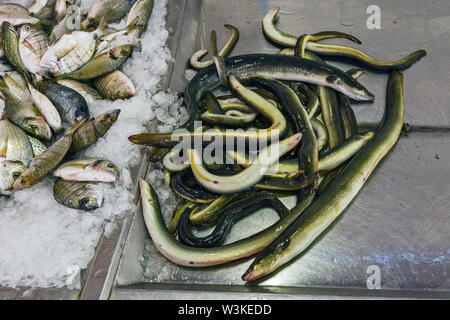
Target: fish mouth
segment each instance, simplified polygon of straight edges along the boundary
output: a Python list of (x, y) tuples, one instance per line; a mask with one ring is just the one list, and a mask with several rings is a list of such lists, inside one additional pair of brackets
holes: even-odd
[(113, 109), (115, 110), (108, 111), (107, 114), (109, 114), (110, 117), (114, 122), (117, 121), (118, 118), (120, 113), (121, 113), (121, 109)]
[(101, 207), (103, 202), (103, 197), (100, 195), (90, 195), (92, 196), (87, 196), (82, 198), (79, 202), (79, 206), (81, 210), (89, 211), (97, 209)]
[(375, 95), (370, 92), (369, 92), (367, 89), (365, 93), (368, 98), (368, 101), (373, 102), (375, 101)]
[(21, 190), (26, 188), (26, 187), (22, 182), (20, 178), (16, 180), (13, 185), (12, 189), (15, 190)]

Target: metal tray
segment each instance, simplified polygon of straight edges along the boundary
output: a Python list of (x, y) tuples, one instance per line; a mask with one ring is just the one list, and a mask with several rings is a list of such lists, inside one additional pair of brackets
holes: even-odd
[[(34, 289), (31, 293), (21, 289), (0, 288), (0, 298), (69, 299), (264, 299), (383, 298), (450, 298), (449, 262), (450, 236), (449, 208), (450, 204), (450, 115), (448, 107), (450, 71), (445, 68), (450, 51), (450, 4), (446, 1), (405, 0), (391, 1), (347, 0), (297, 1), (237, 0), (171, 0), (168, 4), (167, 28), (170, 32), (168, 45), (175, 59), (169, 70), (164, 86), (176, 92), (184, 90), (187, 82), (184, 75), (189, 57), (202, 46), (208, 48), (209, 31), (216, 30), (220, 46), (230, 36), (223, 26), (227, 22), (238, 27), (241, 33), (233, 55), (257, 52), (273, 53), (279, 50), (264, 38), (261, 28), (261, 19), (270, 7), (281, 6), (279, 25), (281, 29), (296, 35), (325, 30), (338, 30), (354, 34), (362, 40), (361, 49), (380, 59), (396, 59), (417, 49), (426, 49), (429, 55), (405, 74), (406, 121), (412, 125), (411, 133), (400, 141), (382, 163), (343, 215), (303, 254), (273, 276), (257, 284), (247, 285), (239, 278), (252, 260), (246, 259), (222, 266), (206, 268), (188, 268), (176, 266), (156, 251), (145, 227), (139, 206), (134, 214), (118, 222), (118, 228), (108, 237), (101, 237), (95, 257), (88, 269), (82, 272), (82, 290), (54, 289)], [(375, 104), (358, 104), (354, 107), (358, 121), (362, 126), (373, 127), (380, 121), (383, 113), (387, 77), (385, 73), (368, 71), (360, 80), (377, 96)], [(233, 229), (228, 241), (233, 241), (262, 229), (275, 221), (276, 215), (268, 209), (245, 219)], [(367, 7), (377, 3), (381, 9), (381, 30), (370, 30), (366, 27)], [(368, 266), (379, 266), (381, 273), (381, 290), (367, 290)], [(147, 151), (143, 150), (141, 164), (133, 172), (134, 179), (149, 172)], [(329, 62), (344, 69), (353, 67), (338, 59)], [(349, 44), (344, 40), (332, 40), (333, 43)], [(147, 262), (142, 264), (143, 252)]]
[[(382, 59), (395, 59), (417, 49), (426, 49), (429, 56), (405, 73), (406, 119), (413, 127), (409, 136), (401, 139), (394, 149), (379, 166), (358, 196), (340, 218), (301, 256), (271, 277), (257, 284), (247, 285), (239, 278), (252, 260), (248, 259), (217, 267), (203, 268), (179, 267), (166, 259), (153, 247), (139, 210), (132, 221), (110, 295), (114, 299), (138, 298), (151, 299), (188, 299), (307, 298), (389, 297), (393, 298), (450, 297), (450, 282), (448, 276), (450, 251), (449, 220), (450, 188), (447, 182), (450, 177), (450, 115), (445, 102), (450, 94), (439, 83), (448, 83), (450, 72), (443, 67), (450, 50), (449, 46), (450, 28), (442, 23), (450, 14), (450, 5), (441, 1), (432, 3), (420, 0), (387, 2), (378, 0), (381, 10), (381, 30), (369, 30), (366, 26), (366, 7), (378, 1), (300, 1), (187, 0), (171, 2), (169, 12), (176, 9), (178, 21), (172, 46), (175, 62), (168, 84), (173, 91), (183, 91), (186, 85), (184, 74), (188, 59), (199, 48), (208, 46), (209, 32), (215, 29), (222, 44), (228, 39), (228, 31), (222, 27), (227, 22), (238, 27), (242, 35), (232, 55), (258, 52), (273, 53), (278, 50), (263, 37), (260, 21), (268, 9), (277, 6), (281, 7), (279, 23), (281, 29), (296, 34), (326, 30), (338, 30), (354, 34), (363, 41), (362, 50)], [(374, 127), (381, 119), (383, 112), (387, 74), (368, 71), (360, 80), (375, 93), (377, 101), (373, 104), (358, 104), (354, 107), (358, 120), (363, 126)], [(270, 225), (277, 216), (267, 211), (245, 219), (233, 229), (229, 243)], [(367, 290), (368, 266), (377, 265), (381, 273), (381, 290)], [(344, 69), (352, 67), (337, 59), (330, 62)], [(345, 44), (345, 40), (336, 41)]]

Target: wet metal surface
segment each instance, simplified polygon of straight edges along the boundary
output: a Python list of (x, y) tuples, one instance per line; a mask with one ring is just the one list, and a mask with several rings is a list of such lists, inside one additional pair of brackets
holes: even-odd
[[(272, 53), (279, 50), (264, 38), (261, 28), (261, 19), (269, 8), (280, 6), (279, 28), (295, 35), (326, 30), (337, 30), (353, 34), (363, 41), (361, 49), (380, 59), (397, 59), (415, 50), (426, 49), (429, 55), (405, 73), (406, 120), (414, 127), (408, 137), (403, 137), (380, 165), (347, 210), (306, 252), (273, 276), (260, 282), (258, 286), (248, 286), (239, 278), (250, 263), (249, 259), (222, 266), (198, 269), (180, 267), (167, 260), (154, 248), (139, 211), (132, 222), (111, 295), (112, 298), (198, 298), (218, 297), (226, 299), (248, 295), (264, 298), (264, 293), (277, 294), (283, 297), (297, 298), (312, 295), (316, 297), (332, 296), (339, 297), (363, 296), (406, 297), (412, 293), (425, 293), (441, 297), (449, 297), (450, 224), (449, 219), (450, 195), (450, 117), (448, 84), (450, 76), (447, 61), (450, 51), (450, 3), (446, 1), (347, 1), (237, 1), (180, 1), (180, 34), (170, 86), (175, 91), (182, 91), (185, 87), (184, 71), (191, 53), (203, 47), (208, 47), (209, 31), (216, 30), (221, 46), (230, 36), (222, 24), (231, 23), (240, 29), (240, 39), (232, 55), (256, 52)], [(356, 104), (354, 108), (360, 123), (375, 126), (381, 119), (384, 107), (387, 74), (368, 71), (360, 79), (376, 96), (375, 104)], [(265, 211), (244, 219), (235, 227), (227, 241), (232, 242), (264, 228), (276, 220), (275, 212)], [(369, 4), (378, 4), (381, 9), (381, 30), (369, 30), (366, 26), (366, 9)], [(379, 266), (381, 277), (381, 289), (378, 295), (366, 289), (368, 266)], [(332, 63), (344, 69), (353, 67), (333, 59)], [(355, 45), (344, 40), (332, 40), (333, 43)]]
[[(353, 34), (363, 41), (359, 48), (379, 59), (397, 59), (415, 50), (426, 49), (429, 55), (405, 73), (406, 121), (414, 126), (409, 137), (403, 137), (382, 163), (341, 218), (304, 254), (272, 277), (256, 285), (247, 285), (239, 278), (252, 260), (248, 259), (222, 266), (203, 269), (181, 268), (161, 256), (154, 247), (143, 222), (140, 209), (132, 216), (119, 223), (119, 228), (110, 240), (102, 238), (96, 257), (82, 275), (83, 290), (55, 289), (20, 289), (0, 288), (0, 299), (76, 299), (81, 298), (98, 299), (237, 299), (370, 298), (450, 298), (449, 262), (450, 238), (449, 210), (450, 204), (450, 112), (449, 104), (450, 6), (449, 0), (325, 0), (321, 1), (211, 0), (170, 0), (168, 10), (169, 46), (175, 59), (165, 86), (175, 91), (184, 91), (186, 80), (184, 74), (188, 59), (195, 50), (209, 46), (209, 32), (216, 29), (219, 45), (223, 45), (230, 35), (222, 24), (229, 23), (239, 27), (240, 39), (232, 55), (256, 52), (273, 53), (279, 50), (263, 37), (260, 21), (269, 8), (280, 6), (278, 26), (284, 31), (294, 35), (325, 30), (337, 30)], [(377, 96), (375, 104), (354, 104), (359, 123), (374, 127), (382, 117), (387, 76), (383, 73), (367, 71), (360, 81)], [(227, 242), (231, 242), (262, 229), (277, 220), (272, 210), (264, 210), (236, 224)], [(381, 10), (381, 30), (368, 30), (366, 8), (372, 4), (379, 5)], [(372, 265), (380, 267), (381, 290), (366, 290), (367, 268)], [(132, 177), (145, 173), (148, 153), (143, 152), (143, 163)], [(335, 59), (327, 61), (346, 70), (352, 66)], [(328, 42), (356, 46), (348, 41), (338, 39)]]

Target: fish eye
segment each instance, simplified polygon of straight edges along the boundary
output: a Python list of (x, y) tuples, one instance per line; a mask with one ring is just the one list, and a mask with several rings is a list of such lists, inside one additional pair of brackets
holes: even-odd
[(31, 30), (31, 26), (29, 25), (25, 25), (24, 29), (26, 30), (24, 31), (30, 31)]
[(12, 176), (15, 181), (21, 174), (22, 173), (15, 171), (17, 172), (13, 172), (12, 175)]
[(110, 114), (106, 114), (104, 117), (105, 119), (109, 119), (111, 117)]
[(30, 124), (30, 128), (33, 130), (37, 130), (38, 128), (36, 125), (32, 124)]
[(123, 49), (122, 48), (120, 52), (122, 55), (126, 55), (127, 54), (127, 50)]
[(111, 164), (108, 164), (107, 167), (110, 168), (115, 168), (115, 165)]
[(81, 199), (80, 199), (79, 203), (81, 207), (82, 206), (83, 207), (89, 203), (89, 197), (85, 197)]

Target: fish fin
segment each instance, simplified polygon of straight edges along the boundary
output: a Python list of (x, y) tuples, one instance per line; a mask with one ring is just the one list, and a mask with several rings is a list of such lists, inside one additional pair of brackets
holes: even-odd
[(88, 17), (81, 23), (81, 30), (83, 30), (85, 31), (92, 27), (90, 26), (95, 26), (95, 21), (96, 23), (95, 19)]
[(96, 30), (94, 31), (98, 38), (99, 38), (105, 33), (107, 26), (107, 22), (105, 17), (103, 16), (100, 21), (98, 26)]
[(46, 19), (38, 19), (37, 23), (35, 25), (39, 27), (46, 26), (53, 26), (56, 24), (50, 20)]
[(75, 133), (81, 125), (82, 125), (89, 119), (84, 119), (80, 121), (75, 120), (75, 121), (72, 127), (66, 130), (66, 133), (65, 131), (64, 135), (71, 135)]
[(33, 52), (33, 54), (37, 55), (37, 52), (36, 51), (30, 43), (25, 39), (22, 43), (24, 46), (32, 52)]
[(365, 73), (365, 70), (357, 68), (352, 68), (354, 69), (349, 69), (349, 70), (345, 72), (352, 77), (352, 78), (357, 79)]

